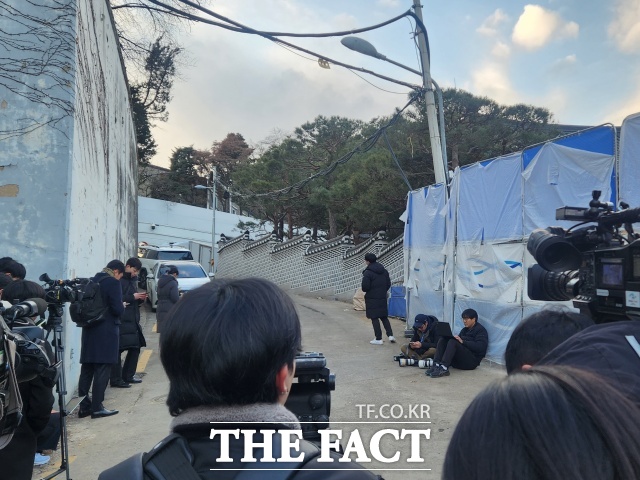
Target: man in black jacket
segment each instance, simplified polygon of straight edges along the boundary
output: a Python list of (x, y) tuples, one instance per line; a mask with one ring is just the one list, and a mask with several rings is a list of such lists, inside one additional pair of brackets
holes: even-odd
[[(111, 366), (118, 361), (119, 351), (119, 332), (120, 318), (124, 311), (124, 304), (122, 298), (122, 289), (119, 281), (123, 276), (125, 268), (123, 263), (118, 260), (111, 260), (105, 269), (95, 275), (92, 280), (99, 283), (104, 304), (108, 307), (101, 321), (95, 325), (83, 327), (82, 332), (80, 361), (81, 369), (78, 390), (79, 397), (84, 397), (80, 405), (78, 416), (82, 418), (91, 415), (91, 418), (105, 417), (117, 414), (119, 410), (107, 410), (102, 403), (110, 374)], [(91, 388), (92, 398), (88, 395)]]
[[(117, 362), (112, 366), (110, 383), (111, 387), (122, 388), (128, 388), (133, 384), (141, 383), (143, 381), (135, 376), (140, 350), (146, 343), (140, 324), (140, 306), (146, 299), (146, 293), (138, 293), (137, 277), (142, 265), (138, 257), (132, 257), (127, 260), (124, 274), (120, 281), (125, 309), (121, 319), (119, 342), (119, 357)], [(121, 358), (122, 352), (126, 352), (125, 360), (123, 365)]]
[(402, 353), (408, 358), (419, 360), (429, 358), (433, 358), (436, 352), (437, 340), (437, 335), (435, 330), (438, 320), (435, 316), (422, 314), (418, 314), (415, 318), (413, 328), (414, 333), (409, 343), (401, 346)]
[(488, 343), (488, 334), (486, 330), (478, 321), (478, 313), (473, 309), (467, 309), (462, 312), (462, 319), (465, 326), (460, 332), (459, 335), (447, 338), (440, 338), (437, 345), (437, 350), (434, 359), (435, 364), (432, 368), (427, 370), (426, 374), (432, 378), (436, 378), (449, 375), (449, 367), (453, 367), (464, 370), (473, 370), (478, 366), (486, 354)]
[(371, 253), (366, 253), (365, 258), (366, 268), (363, 272), (362, 289), (365, 293), (365, 298), (366, 316), (371, 319), (375, 337), (370, 343), (374, 345), (383, 345), (380, 322), (381, 320), (391, 344), (396, 342), (388, 318), (387, 293), (390, 288), (391, 283), (388, 271), (378, 262), (375, 254)]

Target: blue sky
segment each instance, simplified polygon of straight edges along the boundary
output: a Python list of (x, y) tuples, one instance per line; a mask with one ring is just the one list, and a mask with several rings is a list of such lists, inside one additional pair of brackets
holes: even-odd
[[(593, 125), (610, 122), (619, 125), (627, 115), (640, 111), (640, 0), (547, 0), (534, 3), (510, 0), (422, 0), (424, 21), (429, 32), (432, 76), (442, 88), (455, 86), (477, 95), (487, 96), (503, 104), (524, 103), (549, 108), (559, 123)], [(153, 162), (166, 167), (173, 148), (192, 145), (205, 149), (231, 132), (242, 134), (252, 146), (291, 132), (294, 128), (321, 115), (337, 115), (366, 120), (392, 113), (394, 108), (405, 104), (408, 88), (368, 76), (370, 84), (343, 68), (321, 69), (315, 61), (293, 53), (264, 39), (199, 24), (181, 38), (190, 62), (174, 85), (169, 122), (158, 125), (153, 131), (160, 148)], [(248, 26), (259, 30), (310, 33), (347, 30), (377, 24), (410, 9), (412, 0), (215, 0), (209, 8)], [(350, 51), (340, 44), (339, 38), (311, 39), (284, 39), (334, 59), (411, 83), (421, 84), (420, 77), (384, 62)], [(419, 70), (410, 21), (404, 19), (381, 29), (359, 35), (389, 58)]]

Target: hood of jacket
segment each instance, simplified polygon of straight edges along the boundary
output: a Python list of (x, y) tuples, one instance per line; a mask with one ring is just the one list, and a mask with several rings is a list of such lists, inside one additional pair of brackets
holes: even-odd
[(369, 270), (377, 274), (383, 274), (385, 270), (383, 266), (379, 263), (377, 262), (373, 262), (375, 263), (370, 263), (365, 270)]
[(177, 284), (177, 279), (171, 275), (165, 274), (166, 275), (162, 275), (158, 282), (158, 288), (164, 287), (165, 286), (174, 280)]

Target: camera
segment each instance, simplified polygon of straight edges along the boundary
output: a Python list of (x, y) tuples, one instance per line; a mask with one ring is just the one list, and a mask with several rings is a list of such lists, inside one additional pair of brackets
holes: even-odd
[(312, 442), (320, 439), (318, 430), (329, 428), (331, 403), (330, 392), (335, 390), (335, 377), (326, 366), (326, 359), (322, 353), (314, 352), (306, 352), (297, 355), (295, 359), (295, 377), (298, 383), (293, 383), (285, 406), (298, 417), (301, 424), (303, 438)]
[[(634, 319), (640, 319), (640, 237), (633, 230), (633, 223), (640, 221), (640, 208), (630, 209), (627, 204), (621, 203), (622, 210), (614, 213), (613, 205), (599, 200), (601, 192), (594, 189), (588, 208), (572, 207), (562, 207), (556, 210), (556, 219), (580, 222), (567, 230), (560, 227), (550, 227), (533, 231), (528, 240), (527, 249), (539, 264), (528, 269), (528, 296), (534, 300), (560, 301), (573, 300), (573, 305), (582, 313), (588, 315), (597, 323)], [(626, 237), (619, 229), (624, 226)]]
[(82, 288), (89, 280), (88, 278), (79, 278), (67, 280), (52, 280), (47, 273), (43, 273), (39, 278), (40, 281), (45, 283), (44, 287), (45, 291), (45, 300), (50, 304), (61, 305), (67, 302), (74, 302), (78, 298), (78, 294)]
[(434, 364), (434, 360), (430, 358), (426, 359), (420, 360), (418, 362), (418, 367), (422, 369), (429, 368), (433, 366)]
[(410, 366), (414, 366), (417, 365), (417, 360), (410, 358), (399, 358), (398, 361), (400, 367)]

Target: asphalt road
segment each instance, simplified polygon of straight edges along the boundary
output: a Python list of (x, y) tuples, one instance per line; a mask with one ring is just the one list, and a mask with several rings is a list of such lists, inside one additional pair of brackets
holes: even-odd
[[(359, 461), (388, 480), (425, 479), (438, 479), (449, 439), (462, 412), (477, 393), (490, 382), (506, 374), (501, 366), (483, 364), (474, 371), (453, 370), (449, 377), (433, 379), (424, 376), (424, 371), (416, 367), (400, 367), (391, 357), (399, 352), (399, 344), (403, 341), (404, 321), (390, 319), (399, 343), (373, 346), (368, 343), (373, 337), (371, 325), (362, 312), (355, 312), (350, 304), (325, 299), (294, 296), (303, 327), (303, 350), (325, 353), (328, 366), (336, 376), (336, 388), (331, 397), (331, 429), (341, 433), (343, 447), (363, 445), (364, 452), (371, 462)], [(158, 357), (158, 336), (154, 331), (155, 317), (147, 304), (143, 310), (142, 322), (148, 345), (143, 352), (137, 369), (144, 382), (127, 389), (107, 388), (105, 403), (106, 408), (120, 410), (118, 415), (102, 419), (78, 418), (75, 412), (67, 418), (71, 478), (75, 480), (93, 480), (105, 469), (140, 451), (147, 451), (169, 433), (170, 416), (165, 405), (168, 383)], [(408, 431), (404, 439), (395, 440), (392, 433), (385, 434), (380, 440), (380, 455), (390, 458), (398, 451), (399, 460), (386, 463), (376, 459), (371, 449), (371, 438), (382, 430), (397, 431), (399, 435), (403, 429)], [(59, 466), (59, 451), (53, 453), (50, 465), (35, 468), (33, 479), (46, 477)], [(412, 441), (424, 462), (406, 462), (412, 454)], [(425, 434), (410, 433), (418, 430), (429, 430), (429, 438), (425, 439)], [(67, 478), (64, 473), (55, 478)]]

